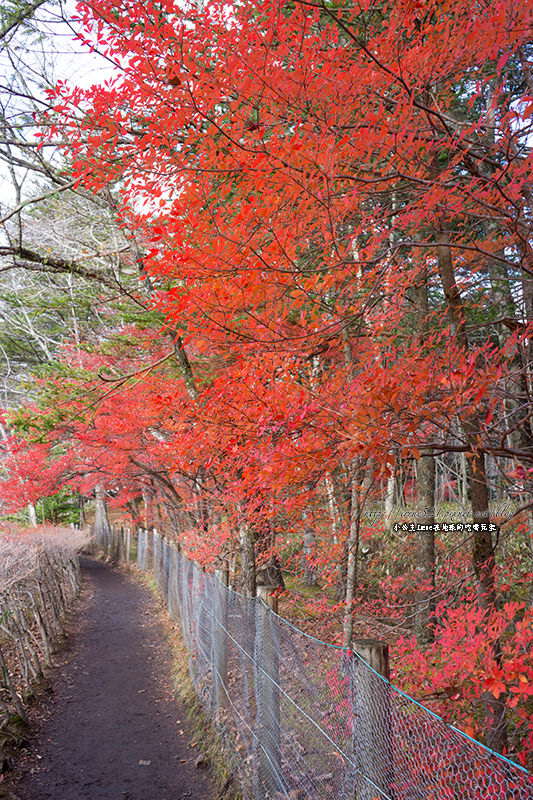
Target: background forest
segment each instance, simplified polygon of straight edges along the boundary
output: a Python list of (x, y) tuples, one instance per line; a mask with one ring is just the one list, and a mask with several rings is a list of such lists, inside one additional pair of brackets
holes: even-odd
[[(321, 637), (349, 646), (354, 636), (372, 635), (392, 642), (392, 679), (400, 687), (474, 737), (530, 766), (533, 739), (532, 587), (533, 525), (532, 329), (533, 295), (531, 114), (533, 91), (530, 2), (372, 1), (243, 0), (237, 4), (93, 0), (74, 9), (53, 1), (10, 2), (0, 11), (1, 115), (0, 355), (5, 365), (0, 422), (1, 511), (11, 524), (42, 521), (84, 523), (84, 507), (96, 496), (113, 509), (113, 519), (162, 530), (208, 570), (227, 562), (234, 587), (254, 596), (257, 582), (279, 587), (284, 614)], [(64, 77), (78, 63), (85, 76)]]

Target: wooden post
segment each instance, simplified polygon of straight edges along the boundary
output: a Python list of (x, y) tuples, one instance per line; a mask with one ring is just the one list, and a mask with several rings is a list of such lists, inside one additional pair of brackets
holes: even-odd
[(137, 551), (136, 564), (139, 569), (143, 568), (142, 567), (142, 531), (140, 528), (136, 528), (137, 546)]
[(146, 556), (147, 538), (147, 534), (142, 528), (138, 528), (138, 534), (137, 557), (137, 566), (142, 570), (146, 571)]
[(275, 586), (258, 586), (258, 601), (256, 605), (256, 618), (254, 656), (257, 715), (255, 727), (257, 747), (256, 768), (254, 776), (255, 798), (265, 799), (278, 796), (277, 793), (284, 793), (281, 765), (281, 753), (279, 671), (279, 646), (278, 623), (271, 611), (277, 613), (278, 605), (277, 597), (274, 596)]
[(126, 530), (126, 546), (125, 559), (126, 563), (130, 563), (131, 551), (131, 531), (129, 527)]
[(226, 706), (227, 669), (227, 636), (226, 632), (228, 619), (228, 597), (229, 571), (227, 567), (215, 570), (215, 581), (214, 585), (215, 593), (213, 624), (213, 711)]
[(371, 639), (364, 640), (354, 640), (353, 649), (356, 655), (353, 662), (354, 685), (355, 738), (356, 762), (359, 770), (358, 774), (356, 796), (357, 800), (374, 800), (375, 796), (393, 798), (393, 744), (391, 718), (389, 674), (389, 651), (387, 642)]

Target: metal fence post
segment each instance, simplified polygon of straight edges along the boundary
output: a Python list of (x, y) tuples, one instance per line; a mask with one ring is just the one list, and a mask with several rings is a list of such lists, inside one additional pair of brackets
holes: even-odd
[(152, 534), (152, 561), (151, 570), (156, 583), (159, 588), (159, 550), (160, 538), (158, 532), (154, 527)]
[(353, 650), (357, 654), (353, 662), (355, 721), (355, 744), (358, 772), (356, 800), (373, 800), (377, 798), (394, 798), (393, 785), (393, 742), (392, 735), (389, 675), (389, 652), (387, 643), (379, 640), (367, 639), (353, 641)]
[(173, 620), (176, 618), (175, 586), (176, 578), (176, 548), (174, 542), (168, 542), (168, 573), (167, 596), (167, 606), (169, 614)]
[(162, 593), (167, 602), (167, 609), (168, 607), (168, 595), (169, 589), (170, 567), (170, 543), (168, 538), (164, 535), (163, 540), (163, 550), (162, 554), (163, 568), (163, 578)]
[(259, 602), (256, 602), (255, 665), (255, 685), (257, 712), (255, 727), (257, 755), (256, 764), (257, 773), (254, 777), (256, 798), (270, 798), (283, 791), (281, 764), (281, 726), (279, 680), (279, 646), (278, 623), (271, 611), (277, 612), (277, 598), (272, 594), (277, 587), (259, 586), (257, 589)]
[(226, 638), (228, 607), (228, 594), (229, 572), (227, 568), (215, 570), (215, 575), (218, 580), (214, 584), (215, 591), (214, 616), (213, 657), (214, 687), (213, 700), (214, 712), (226, 705), (227, 667), (227, 659)]

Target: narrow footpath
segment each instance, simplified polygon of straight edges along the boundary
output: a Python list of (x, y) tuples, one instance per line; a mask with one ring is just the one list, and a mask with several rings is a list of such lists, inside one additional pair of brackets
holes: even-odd
[(53, 678), (53, 698), (44, 719), (31, 739), (29, 756), (24, 760), (22, 777), (11, 788), (17, 800), (164, 800), (211, 800), (212, 796), (205, 771), (195, 766), (199, 751), (192, 747), (184, 709), (172, 697), (171, 654), (156, 620), (154, 602), (148, 590), (126, 576), (93, 559), (81, 559), (88, 598), (69, 646), (61, 654), (61, 664)]

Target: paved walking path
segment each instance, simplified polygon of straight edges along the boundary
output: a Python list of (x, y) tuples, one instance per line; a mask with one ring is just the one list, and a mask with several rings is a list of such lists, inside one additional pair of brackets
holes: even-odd
[(61, 657), (61, 666), (56, 672), (53, 683), (53, 700), (49, 712), (33, 737), (23, 776), (13, 788), (15, 797), (21, 800), (165, 800), (209, 800), (212, 796), (205, 771), (196, 767), (197, 748), (191, 748), (186, 713), (172, 698), (171, 657), (155, 618), (154, 603), (148, 590), (128, 577), (95, 560), (83, 558), (82, 565), (89, 596), (72, 641)]

